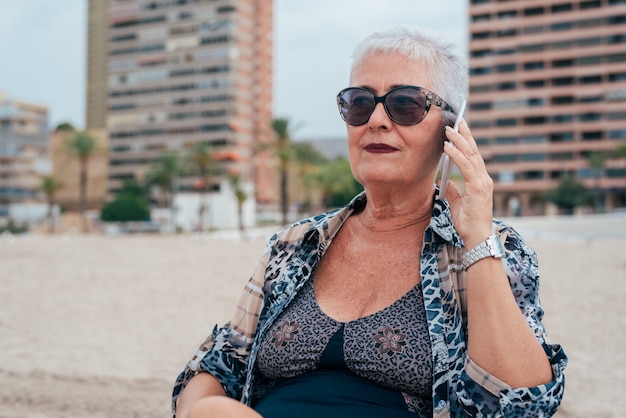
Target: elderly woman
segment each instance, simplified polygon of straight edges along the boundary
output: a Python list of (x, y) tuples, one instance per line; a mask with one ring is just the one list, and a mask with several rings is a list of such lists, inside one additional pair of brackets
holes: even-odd
[[(295, 223), (272, 237), (258, 267), (247, 285), (231, 322), (211, 334), (179, 377), (174, 392), (174, 410), (180, 418), (211, 417), (311, 417), (550, 416), (556, 411), (563, 394), (566, 357), (560, 347), (549, 342), (541, 322), (543, 312), (538, 299), (538, 269), (536, 257), (512, 228), (492, 218), (492, 183), (467, 124), (463, 120), (457, 133), (449, 126), (466, 94), (467, 71), (465, 62), (450, 43), (420, 28), (393, 26), (374, 33), (357, 45), (349, 86), (338, 94), (339, 111), (347, 126), (351, 171), (366, 190), (342, 209)], [(451, 182), (447, 188), (447, 198), (440, 199), (435, 180), (442, 151), (457, 165), (465, 182), (462, 194)]]

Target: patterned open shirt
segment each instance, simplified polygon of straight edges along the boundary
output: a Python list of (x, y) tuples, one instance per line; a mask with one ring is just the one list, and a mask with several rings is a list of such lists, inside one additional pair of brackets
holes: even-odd
[[(524, 242), (513, 228), (495, 219), (493, 227), (505, 250), (503, 263), (513, 293), (524, 316), (547, 355), (552, 367), (553, 381), (536, 387), (512, 388), (480, 368), (467, 356), (467, 323), (465, 293), (466, 274), (459, 261), (464, 251), (462, 240), (453, 226), (447, 201), (435, 200), (431, 221), (424, 234), (424, 242), (420, 260), (422, 289), (432, 350), (433, 372), (432, 398), (435, 417), (477, 417), (541, 417), (554, 415), (562, 399), (564, 388), (564, 370), (568, 359), (559, 345), (551, 344), (541, 323), (543, 312), (539, 302), (539, 274), (536, 254)], [(216, 327), (178, 377), (173, 392), (173, 412), (175, 417), (176, 402), (181, 391), (193, 376), (202, 371), (209, 372), (221, 382), (227, 395), (249, 405), (262, 396), (266, 388), (256, 366), (259, 343), (280, 314), (312, 276), (318, 262), (349, 215), (364, 209), (366, 198), (363, 192), (342, 209), (303, 220), (277, 233), (270, 239), (258, 266), (245, 288), (232, 320), (220, 329)]]

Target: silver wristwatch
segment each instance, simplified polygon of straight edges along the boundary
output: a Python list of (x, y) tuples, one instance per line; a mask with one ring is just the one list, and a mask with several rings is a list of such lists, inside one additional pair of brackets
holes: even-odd
[(502, 258), (504, 255), (504, 250), (500, 241), (495, 235), (491, 235), (484, 241), (462, 255), (461, 260), (463, 266), (466, 270), (474, 263), (484, 258), (489, 257)]

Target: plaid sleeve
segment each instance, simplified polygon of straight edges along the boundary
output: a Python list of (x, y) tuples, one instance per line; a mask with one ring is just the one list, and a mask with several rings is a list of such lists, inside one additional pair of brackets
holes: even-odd
[(497, 232), (505, 248), (504, 266), (515, 298), (530, 327), (549, 358), (553, 373), (553, 381), (546, 384), (530, 388), (512, 388), (488, 373), (467, 357), (464, 370), (461, 376), (459, 398), (466, 412), (478, 416), (534, 417), (541, 416), (553, 416), (560, 404), (564, 390), (564, 372), (567, 362), (567, 357), (560, 346), (551, 344), (547, 337), (544, 327), (541, 322), (544, 313), (539, 301), (539, 271), (537, 257), (534, 251), (528, 247), (515, 230), (503, 224), (497, 224)]

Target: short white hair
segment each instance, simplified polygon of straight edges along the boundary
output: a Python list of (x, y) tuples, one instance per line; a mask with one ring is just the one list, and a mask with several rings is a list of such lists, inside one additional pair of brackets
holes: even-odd
[(429, 74), (433, 87), (434, 92), (441, 97), (457, 112), (462, 102), (467, 97), (468, 81), (468, 70), (466, 57), (458, 52), (458, 47), (446, 37), (432, 31), (415, 26), (393, 25), (379, 29), (363, 39), (355, 48), (351, 71), (351, 77), (355, 70), (366, 58), (375, 53), (394, 53), (402, 55), (412, 60), (426, 64), (430, 70)]

